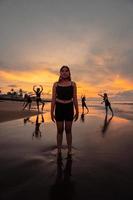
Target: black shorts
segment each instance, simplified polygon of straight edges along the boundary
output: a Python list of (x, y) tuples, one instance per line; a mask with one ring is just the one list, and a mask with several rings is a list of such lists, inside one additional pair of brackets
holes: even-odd
[(105, 103), (105, 107), (110, 107), (111, 106), (110, 102), (106, 102), (108, 103)]
[(64, 104), (62, 103), (56, 102), (55, 113), (55, 117), (56, 121), (73, 121), (74, 111), (73, 102)]
[(82, 107), (86, 107), (86, 103), (84, 101), (82, 104)]
[(28, 98), (27, 103), (32, 103), (32, 101), (33, 100), (29, 99)]
[(42, 102), (42, 99), (39, 97), (37, 97), (36, 100), (37, 103)]

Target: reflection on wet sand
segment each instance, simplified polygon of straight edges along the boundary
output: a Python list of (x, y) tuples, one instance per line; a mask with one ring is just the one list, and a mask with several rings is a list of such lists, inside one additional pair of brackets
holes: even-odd
[(58, 199), (58, 200), (62, 199), (66, 200), (65, 199), (69, 200), (73, 199), (74, 189), (74, 185), (71, 179), (72, 162), (72, 157), (70, 156), (68, 156), (66, 162), (65, 167), (63, 164), (62, 157), (59, 158), (61, 159), (57, 159), (57, 173), (55, 182), (50, 189), (50, 198), (51, 200)]
[(108, 115), (107, 114), (105, 115), (104, 124), (102, 128), (102, 134), (104, 138), (105, 134), (107, 131), (109, 127), (109, 125), (113, 117), (112, 115), (108, 120)]
[(41, 117), (42, 119), (40, 123), (39, 121), (39, 115), (37, 115), (36, 120), (35, 127), (35, 131), (34, 131), (32, 136), (37, 138), (41, 138), (41, 134), (40, 127), (41, 123), (44, 123), (44, 119), (42, 114)]
[[(40, 126), (43, 122), (44, 124), (44, 118), (43, 114), (39, 115), (40, 114), (36, 115), (35, 128), (35, 129), (32, 135), (32, 140), (35, 136), (35, 138), (41, 138), (41, 135)], [(26, 117), (28, 118), (24, 118), (24, 124), (26, 124), (28, 122), (33, 124), (34, 122), (29, 118), (31, 117)], [(39, 116), (41, 116), (41, 120), (40, 121)]]
[[(36, 116), (19, 120), (1, 123), (0, 128), (1, 135), (0, 146), (1, 146), (0, 157), (1, 164), (0, 168), (1, 172), (2, 194), (3, 199), (11, 200), (26, 199), (58, 199), (67, 200), (72, 199), (76, 200), (87, 199), (106, 199), (110, 200), (115, 199), (116, 194), (119, 200), (124, 197), (129, 200), (132, 193), (132, 184), (133, 177), (132, 173), (133, 161), (133, 133), (132, 135), (133, 126), (132, 121), (130, 121), (125, 118), (114, 116), (112, 122), (112, 116), (110, 119), (110, 115), (105, 116), (104, 111), (92, 109), (88, 115), (82, 115), (84, 123), (79, 120), (73, 125), (73, 141), (74, 157), (71, 159), (60, 159), (55, 162), (55, 158), (57, 150), (56, 141), (56, 133), (55, 124), (50, 121), (49, 112), (44, 114), (45, 128), (43, 131), (43, 121), (41, 115)], [(37, 131), (37, 135), (40, 135), (38, 130), (42, 131), (41, 136), (45, 130), (45, 134), (45, 137), (41, 137), (39, 141), (34, 135), (34, 140), (31, 139), (33, 132)], [(67, 145), (63, 143), (63, 153), (66, 153)], [(108, 137), (101, 138), (101, 135)]]
[(29, 122), (33, 123), (30, 118), (31, 117), (26, 117), (28, 118), (24, 118), (24, 124), (26, 125), (27, 122)]
[(80, 119), (81, 122), (85, 122), (85, 115), (89, 114), (88, 113), (87, 111), (86, 113), (82, 112), (80, 118)]

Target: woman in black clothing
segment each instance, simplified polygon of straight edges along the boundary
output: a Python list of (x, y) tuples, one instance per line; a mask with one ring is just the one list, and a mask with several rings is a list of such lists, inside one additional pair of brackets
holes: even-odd
[[(71, 77), (69, 68), (67, 67), (69, 66), (62, 66), (60, 70), (60, 76), (58, 82), (55, 82), (53, 85), (52, 97), (51, 108), (51, 117), (52, 121), (56, 121), (57, 129), (57, 141), (58, 155), (61, 155), (61, 150), (62, 144), (64, 127), (65, 129), (67, 142), (68, 148), (68, 155), (71, 155), (72, 137), (72, 132), (71, 134), (73, 119), (76, 121), (78, 118), (79, 113), (78, 109), (77, 92), (77, 88), (75, 82), (71, 81)], [(75, 109), (75, 116), (74, 113), (74, 107)]]
[(39, 89), (39, 86), (37, 89), (36, 86), (33, 86), (33, 91), (35, 92), (36, 96), (36, 102), (38, 111), (39, 113), (39, 101), (42, 105), (42, 110), (43, 112), (44, 104), (44, 103), (42, 99), (41, 98), (41, 94), (43, 90), (43, 88), (41, 84)]
[(99, 94), (97, 94), (103, 98), (103, 102), (102, 103), (104, 102), (105, 104), (106, 114), (107, 116), (108, 110), (108, 106), (110, 110), (112, 113), (112, 117), (114, 115), (111, 105), (111, 103), (109, 102), (107, 93), (104, 93), (104, 95)]

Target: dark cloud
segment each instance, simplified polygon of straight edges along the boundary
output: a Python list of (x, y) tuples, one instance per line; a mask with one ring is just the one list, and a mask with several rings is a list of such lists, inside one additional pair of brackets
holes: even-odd
[(120, 92), (115, 95), (115, 99), (119, 98), (117, 99), (123, 99), (127, 101), (130, 101), (128, 100), (133, 101), (133, 90), (129, 90), (127, 91)]
[[(60, 67), (53, 65), (51, 60), (55, 58), (60, 61), (60, 59), (69, 60), (73, 79), (77, 81), (83, 81), (93, 86), (106, 83), (107, 82), (111, 85), (112, 82), (116, 75), (118, 75), (123, 78), (132, 80), (133, 72), (133, 66), (132, 68), (133, 58), (132, 38), (133, 32), (133, 25), (132, 21), (133, 17), (133, 0), (99, 0), (101, 1), (93, 0), (55, 0), (57, 1), (47, 0), (44, 1), (40, 0), (19, 1), (15, 0), (9, 1), (1, 1), (0, 2), (6, 2), (0, 11), (0, 23), (1, 29), (0, 44), (1, 42), (0, 50), (1, 58), (0, 69), (11, 71), (26, 71), (36, 69), (37, 64), (39, 65), (39, 69), (47, 70), (58, 75)], [(71, 55), (75, 57), (75, 61), (71, 62)], [(101, 58), (102, 62), (97, 63), (97, 58)], [(75, 53), (78, 48), (80, 52), (78, 55)], [(34, 56), (38, 55), (36, 63)], [(22, 61), (25, 56), (28, 61)], [(74, 53), (72, 55), (72, 49), (74, 49)], [(84, 44), (82, 48), (80, 44)], [(82, 62), (79, 62), (81, 57)], [(35, 60), (30, 62), (30, 59)]]
[(18, 71), (22, 71), (30, 69), (30, 67), (28, 66), (24, 66), (20, 65), (10, 64), (6, 62), (2, 61), (0, 61), (0, 70), (8, 71), (12, 71), (17, 70)]
[[(28, 63), (20, 64), (22, 63), (17, 64), (13, 63), (14, 64), (7, 62), (9, 63), (2, 61), (0, 61), (0, 70), (9, 71), (31, 71), (32, 69), (36, 69), (35, 66), (36, 65), (32, 63)], [(38, 64), (40, 63), (35, 63)]]
[(8, 87), (15, 88), (19, 87), (19, 85), (12, 84), (10, 85), (6, 86)]
[[(104, 46), (99, 47), (99, 44), (92, 46), (92, 48), (90, 48), (90, 53), (89, 51), (88, 56), (86, 53), (85, 64), (86, 67), (83, 67), (84, 71), (84, 74), (88, 72), (88, 73), (91, 78), (89, 78), (90, 81), (94, 83), (98, 83), (100, 81), (104, 82), (102, 81), (112, 80), (117, 76), (115, 75), (119, 75), (119, 77), (132, 81), (133, 73), (133, 50), (131, 46), (131, 41), (127, 39), (126, 38), (124, 42), (122, 40), (120, 44), (117, 43), (115, 46), (114, 42), (111, 46), (109, 42), (106, 42), (106, 46), (105, 47), (104, 40), (101, 39), (100, 42), (103, 41)], [(96, 60), (98, 58), (102, 60), (102, 63), (98, 65)], [(106, 35), (105, 40), (107, 41), (109, 40), (109, 36)]]

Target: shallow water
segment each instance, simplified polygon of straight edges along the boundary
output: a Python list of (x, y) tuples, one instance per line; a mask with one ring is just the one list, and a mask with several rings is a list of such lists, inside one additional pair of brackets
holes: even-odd
[[(49, 111), (41, 115), (28, 118), (6, 122), (0, 124), (0, 164), (0, 183), (2, 192), (1, 195), (1, 199), (44, 199), (81, 199), (120, 199), (125, 196), (128, 200), (133, 196), (132, 188), (133, 172), (132, 174), (133, 162), (133, 126), (132, 121), (122, 118), (116, 116), (111, 119), (110, 115), (106, 120), (103, 110), (98, 110), (91, 108), (90, 113), (81, 117), (80, 115), (79, 120), (73, 124), (73, 152), (72, 159), (67, 158), (67, 147), (64, 133), (62, 159), (57, 162), (56, 151), (56, 127), (54, 123), (51, 123)], [(35, 133), (37, 126), (39, 126), (39, 131)]]

